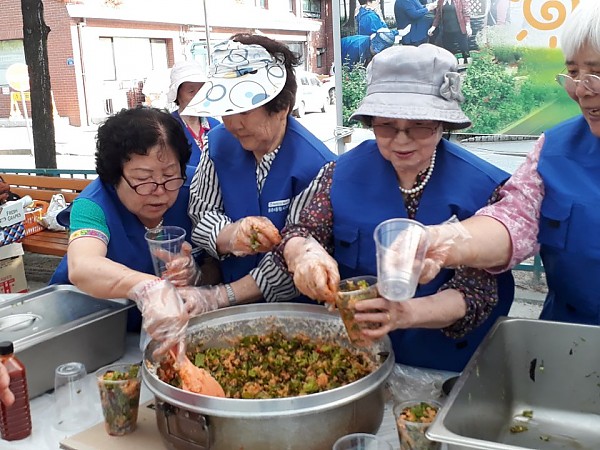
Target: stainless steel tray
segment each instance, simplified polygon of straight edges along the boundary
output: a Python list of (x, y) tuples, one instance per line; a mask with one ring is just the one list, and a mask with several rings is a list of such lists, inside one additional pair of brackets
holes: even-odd
[[(427, 434), (430, 439), (447, 443), (449, 449), (472, 449), (505, 450), (528, 449), (559, 450), (594, 450), (600, 448), (600, 353), (597, 346), (600, 341), (600, 327), (537, 320), (501, 318), (490, 331), (461, 375)], [(524, 426), (519, 433), (511, 426)]]
[(71, 285), (53, 285), (27, 294), (21, 295), (0, 304), (0, 341), (13, 341), (16, 355), (25, 363), (30, 399), (53, 388), (54, 370), (60, 364), (71, 361), (82, 361), (90, 372), (121, 357), (125, 350), (125, 340), (127, 316), (127, 310), (135, 305), (128, 300), (108, 300), (91, 297)]

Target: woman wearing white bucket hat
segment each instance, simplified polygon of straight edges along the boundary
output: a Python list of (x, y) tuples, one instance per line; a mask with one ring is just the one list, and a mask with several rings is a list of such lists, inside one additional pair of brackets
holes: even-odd
[(209, 116), (182, 115), (182, 113), (192, 99), (204, 84), (207, 78), (205, 69), (198, 61), (183, 61), (175, 64), (171, 71), (170, 78), (171, 82), (167, 96), (167, 100), (174, 103), (179, 107), (172, 114), (180, 123), (192, 148), (192, 155), (188, 164), (194, 167), (198, 165), (200, 158), (201, 150), (205, 147), (208, 131), (219, 124), (219, 121)]
[(203, 152), (191, 189), (189, 214), (194, 224), (192, 239), (212, 256), (219, 258), (224, 285), (181, 291), (193, 314), (237, 303), (294, 299), (298, 294), (289, 275), (274, 264), (270, 251), (280, 240), (279, 230), (302, 209), (311, 193), (303, 192), (324, 165), (335, 159), (335, 155), (319, 140), (290, 115), (295, 104), (296, 84), (294, 68), (300, 61), (285, 45), (264, 36), (239, 34), (214, 47), (207, 81), (183, 113), (223, 116), (223, 124), (209, 133), (207, 152)]
[[(367, 68), (367, 94), (352, 117), (373, 129), (376, 138), (364, 142), (329, 165), (313, 183), (318, 188), (310, 204), (300, 215), (300, 221), (283, 231), (283, 239), (274, 256), (291, 271), (298, 289), (311, 298), (334, 303), (340, 278), (377, 274), (374, 229), (381, 222), (394, 218), (416, 219), (425, 224), (439, 224), (453, 217), (468, 217), (491, 200), (499, 186), (508, 178), (508, 174), (443, 138), (443, 131), (464, 128), (471, 124), (458, 105), (462, 99), (456, 58), (444, 49), (428, 44), (417, 46), (393, 46), (376, 55)], [(363, 300), (355, 305), (357, 322), (370, 322), (378, 328), (361, 330), (365, 338), (379, 338), (389, 333), (397, 362), (426, 368), (460, 371), (497, 317), (508, 313), (513, 297), (514, 284), (510, 272), (495, 277), (484, 272), (461, 267), (454, 270), (446, 270), (428, 284), (419, 286), (415, 298), (397, 302), (380, 298)]]

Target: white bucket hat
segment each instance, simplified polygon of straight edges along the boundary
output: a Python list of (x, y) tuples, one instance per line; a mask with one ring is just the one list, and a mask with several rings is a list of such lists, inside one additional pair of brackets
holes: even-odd
[(278, 95), (285, 86), (286, 78), (286, 70), (283, 62), (277, 60), (262, 46), (253, 44), (249, 45), (230, 40), (215, 45), (207, 81), (182, 113), (186, 115), (215, 116), (225, 116), (245, 112), (259, 107), (267, 103)]
[(171, 83), (167, 95), (167, 100), (170, 102), (174, 102), (177, 97), (177, 93), (180, 85), (185, 82), (207, 82), (207, 77), (206, 72), (203, 66), (198, 61), (182, 61), (184, 62), (179, 62), (174, 65), (171, 71), (170, 78)]
[(367, 93), (361, 104), (349, 119), (370, 123), (372, 116), (412, 120), (432, 120), (444, 122), (447, 129), (458, 129), (470, 127), (471, 122), (461, 109), (460, 104), (464, 99), (460, 90), (461, 80), (460, 75), (457, 71), (457, 60), (451, 53), (444, 49), (431, 44), (423, 44), (419, 46), (394, 46), (386, 49), (375, 55), (367, 68)]

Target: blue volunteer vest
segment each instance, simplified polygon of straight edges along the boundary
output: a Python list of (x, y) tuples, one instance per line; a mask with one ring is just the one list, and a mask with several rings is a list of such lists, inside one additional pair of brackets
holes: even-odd
[[(133, 270), (150, 274), (154, 274), (151, 256), (144, 237), (146, 230), (144, 226), (135, 215), (128, 211), (119, 199), (113, 186), (109, 186), (96, 179), (83, 190), (78, 198), (89, 199), (101, 207), (104, 212), (110, 234), (106, 257), (111, 260), (120, 263)], [(189, 198), (189, 185), (195, 168), (188, 166), (186, 172), (188, 177), (186, 183), (180, 190), (175, 203), (165, 214), (163, 218), (163, 224), (180, 226), (186, 230), (186, 240), (190, 243), (191, 229), (191, 222), (187, 214), (187, 209)], [(68, 273), (68, 255), (65, 255), (59, 264), (49, 283), (50, 284), (71, 284)], [(141, 322), (141, 315), (137, 309), (130, 309), (128, 317), (128, 330), (139, 330)]]
[(541, 207), (538, 240), (541, 245), (540, 252), (547, 278), (548, 292), (540, 318), (549, 320), (596, 325), (600, 324), (600, 238), (600, 139), (592, 134), (582, 115), (562, 123), (545, 133), (545, 142), (540, 155), (538, 171), (543, 180), (545, 193)]
[[(176, 110), (170, 113), (178, 120), (191, 147), (192, 151), (190, 159), (188, 162), (188, 166), (196, 167), (199, 163), (200, 159), (201, 151), (196, 141), (190, 132), (187, 126), (179, 114), (180, 113)], [(219, 121), (211, 117), (207, 117), (208, 122), (211, 130), (215, 127), (221, 123)]]
[[(223, 126), (210, 131), (208, 148), (216, 170), (223, 199), (225, 213), (233, 221), (249, 216), (266, 216), (280, 230), (284, 227), (292, 198), (306, 188), (324, 165), (336, 157), (324, 144), (309, 132), (293, 117), (289, 116), (287, 128), (284, 139), (268, 174), (261, 193), (258, 193), (256, 179), (256, 161), (252, 152), (243, 149), (238, 140)], [(251, 269), (256, 267), (263, 255), (252, 255), (243, 258), (231, 256), (221, 261), (222, 276), (225, 283), (236, 281), (249, 273)]]
[[(341, 156), (336, 164), (331, 191), (331, 199), (333, 211), (334, 254), (342, 278), (377, 274), (375, 245), (372, 232), (379, 223), (392, 218), (406, 218), (407, 214), (394, 169), (391, 164), (382, 157), (374, 140), (369, 140)], [(471, 216), (480, 208), (486, 205), (496, 187), (508, 178), (508, 174), (446, 140), (442, 140), (438, 146), (434, 171), (423, 193), (415, 220), (427, 225), (441, 223), (454, 215), (461, 221)], [(499, 303), (483, 324), (459, 340), (447, 338), (440, 330), (424, 329), (394, 330), (390, 334), (397, 362), (414, 366), (453, 371), (461, 371), (497, 317), (508, 313), (513, 300), (514, 286), (511, 272), (498, 275)], [(428, 284), (419, 286), (415, 297), (421, 297), (433, 294), (454, 275), (454, 270), (444, 270)]]

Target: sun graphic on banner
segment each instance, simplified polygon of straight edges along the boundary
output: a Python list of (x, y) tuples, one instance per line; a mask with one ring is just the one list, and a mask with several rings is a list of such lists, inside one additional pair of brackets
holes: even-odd
[[(556, 30), (562, 26), (568, 16), (576, 7), (581, 0), (541, 0), (544, 2), (539, 6), (539, 1), (531, 0), (523, 0), (523, 12), (525, 19), (530, 26), (538, 30), (552, 32)], [(557, 48), (558, 37), (553, 33), (549, 39), (548, 43), (551, 48)], [(524, 29), (517, 34), (516, 38), (519, 42), (523, 40), (528, 36), (528, 31)], [(542, 21), (536, 18), (537, 15), (541, 16)], [(512, 0), (510, 1), (517, 2), (522, 0)]]

